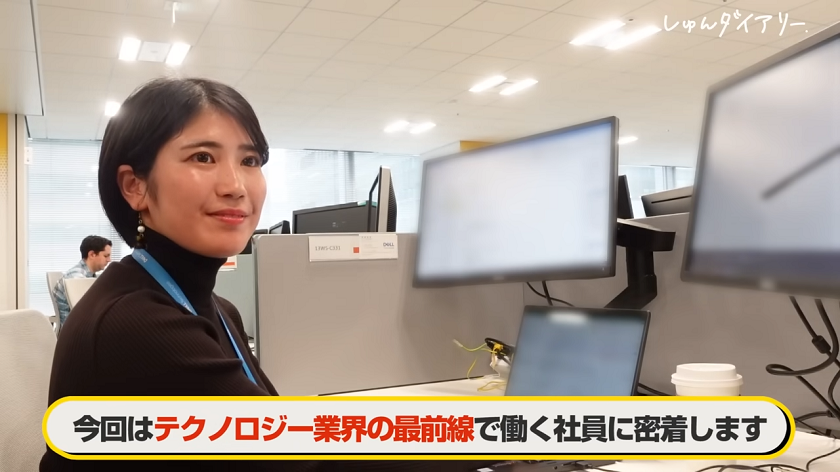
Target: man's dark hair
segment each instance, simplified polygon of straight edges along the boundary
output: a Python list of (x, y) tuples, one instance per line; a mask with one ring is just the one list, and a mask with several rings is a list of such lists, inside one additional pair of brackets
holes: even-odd
[(262, 131), (257, 117), (251, 106), (242, 95), (229, 86), (211, 80), (191, 78), (159, 78), (151, 81), (134, 91), (122, 104), (117, 115), (111, 118), (106, 128), (101, 146), (98, 175), (100, 199), (106, 214), (114, 228), (130, 247), (135, 247), (138, 222), (138, 216), (122, 195), (117, 178), (117, 170), (122, 165), (130, 165), (138, 178), (147, 179), (152, 169), (159, 151), (169, 140), (178, 135), (197, 114), (206, 109), (213, 109), (228, 114), (244, 128), (260, 156), (263, 166), (268, 162), (268, 143)]
[(92, 235), (84, 238), (80, 246), (81, 255), (83, 260), (86, 260), (90, 251), (93, 251), (97, 254), (103, 251), (108, 246), (113, 246), (112, 242), (106, 238), (99, 236)]

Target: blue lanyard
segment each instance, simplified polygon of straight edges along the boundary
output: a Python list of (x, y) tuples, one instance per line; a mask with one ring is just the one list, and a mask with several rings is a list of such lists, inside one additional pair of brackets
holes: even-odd
[[(148, 252), (143, 249), (135, 249), (132, 253), (133, 258), (160, 284), (176, 302), (185, 308), (194, 315), (198, 317), (197, 313), (185, 295), (173, 279), (166, 271)], [(244, 370), (250, 380), (255, 384), (257, 383), (236, 342), (219, 308), (213, 299), (214, 305), (221, 321), (227, 333), (233, 347), (242, 364)]]

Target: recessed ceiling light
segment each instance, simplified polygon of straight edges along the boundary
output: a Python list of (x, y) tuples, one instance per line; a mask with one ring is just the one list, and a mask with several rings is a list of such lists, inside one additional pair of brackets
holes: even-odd
[(435, 127), (437, 125), (434, 123), (430, 122), (426, 122), (417, 125), (413, 127), (410, 131), (410, 133), (415, 134), (419, 134), (427, 131)]
[(471, 92), (480, 92), (494, 87), (502, 83), (506, 80), (506, 77), (499, 75), (489, 78), (475, 85), (468, 90)]
[(634, 136), (625, 136), (627, 137), (622, 137), (618, 139), (618, 144), (621, 145), (630, 143), (634, 142), (638, 140), (638, 138)]
[(105, 115), (111, 117), (115, 116), (118, 112), (121, 104), (117, 102), (113, 101), (110, 101), (106, 103), (105, 111)]
[(403, 130), (411, 124), (408, 121), (401, 120), (388, 125), (384, 130), (385, 132), (390, 133)]
[(655, 26), (649, 26), (637, 30), (624, 36), (604, 47), (609, 50), (615, 50), (621, 48), (657, 33), (661, 31), (661, 29)]
[(534, 79), (526, 79), (515, 83), (507, 87), (500, 92), (501, 95), (510, 95), (532, 86), (539, 82)]
[(625, 25), (625, 23), (619, 20), (615, 20), (604, 24), (573, 39), (570, 43), (574, 45), (581, 45), (590, 43), (601, 37), (619, 29)]
[(119, 59), (125, 61), (136, 61), (142, 43), (139, 39), (132, 38), (127, 37), (123, 39), (119, 55)]
[(183, 63), (184, 60), (191, 47), (189, 44), (181, 43), (174, 43), (172, 46), (166, 59), (166, 64), (172, 66), (177, 66)]

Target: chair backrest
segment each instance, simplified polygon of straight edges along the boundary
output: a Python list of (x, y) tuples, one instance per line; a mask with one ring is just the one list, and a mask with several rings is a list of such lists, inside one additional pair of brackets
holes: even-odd
[(47, 449), (41, 428), (43, 417), (48, 407), (48, 392), (56, 337), (46, 317), (40, 312), (33, 310), (15, 310), (0, 313), (0, 389), (0, 469), (4, 472), (30, 471), (38, 470), (40, 460)]
[(58, 308), (53, 291), (56, 285), (63, 275), (63, 273), (59, 271), (49, 271), (46, 272), (48, 291), (53, 305), (55, 316), (57, 317), (59, 316), (59, 312)]
[(66, 294), (68, 303), (71, 309), (75, 306), (97, 279), (93, 278), (69, 278), (64, 280)]

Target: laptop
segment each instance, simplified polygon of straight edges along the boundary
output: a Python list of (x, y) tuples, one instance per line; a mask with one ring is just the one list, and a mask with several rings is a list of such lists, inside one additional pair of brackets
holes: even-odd
[[(526, 306), (513, 356), (510, 374), (505, 392), (505, 396), (635, 396), (650, 320), (650, 312), (637, 310)], [(563, 461), (509, 461), (479, 469), (483, 472), (554, 471), (581, 470), (585, 467), (596, 468), (615, 463), (615, 461)]]

